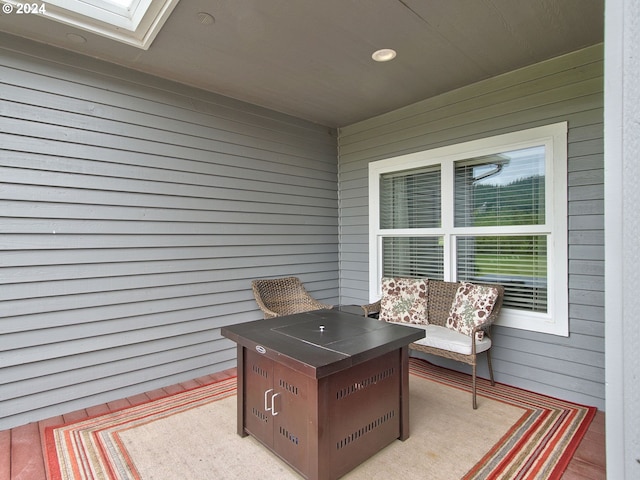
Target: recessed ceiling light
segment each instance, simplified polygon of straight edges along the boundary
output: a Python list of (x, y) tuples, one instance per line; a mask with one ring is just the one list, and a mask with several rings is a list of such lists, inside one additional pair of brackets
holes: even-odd
[(74, 43), (81, 44), (86, 43), (86, 38), (81, 35), (73, 33), (67, 33), (66, 36), (68, 39)]
[(210, 25), (214, 23), (215, 22), (215, 18), (211, 15), (205, 12), (198, 12), (197, 15), (198, 21), (203, 25)]
[(396, 56), (396, 51), (392, 49), (381, 49), (376, 51), (372, 54), (373, 61), (374, 60), (377, 62), (384, 62), (389, 61), (395, 58)]

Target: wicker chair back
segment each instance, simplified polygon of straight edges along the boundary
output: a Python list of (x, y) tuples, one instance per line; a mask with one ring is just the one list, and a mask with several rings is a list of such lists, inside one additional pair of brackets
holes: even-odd
[(265, 318), (269, 318), (315, 310), (324, 309), (330, 309), (334, 306), (320, 302), (312, 297), (305, 288), (301, 281), (296, 277), (282, 277), (284, 278), (252, 280), (252, 288), (254, 296), (258, 305), (263, 312)]

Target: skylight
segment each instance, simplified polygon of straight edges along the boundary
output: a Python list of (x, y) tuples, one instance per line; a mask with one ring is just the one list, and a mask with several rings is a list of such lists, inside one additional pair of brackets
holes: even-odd
[(179, 0), (46, 0), (46, 11), (43, 15), (57, 21), (103, 36), (144, 49), (148, 49), (158, 32), (177, 4)]

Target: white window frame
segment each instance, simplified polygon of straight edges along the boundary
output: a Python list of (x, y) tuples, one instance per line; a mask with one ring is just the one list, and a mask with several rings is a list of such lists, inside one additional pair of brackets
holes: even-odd
[[(382, 270), (382, 239), (386, 236), (404, 236), (437, 235), (444, 237), (444, 280), (456, 281), (455, 240), (457, 236), (498, 234), (504, 232), (504, 227), (453, 227), (454, 212), (453, 189), (455, 161), (543, 145), (545, 149), (545, 224), (520, 227), (522, 234), (547, 234), (547, 272), (548, 308), (546, 313), (503, 308), (496, 324), (508, 327), (563, 336), (568, 336), (569, 327), (568, 310), (568, 245), (567, 194), (567, 122), (554, 124), (433, 149), (376, 161), (369, 164), (369, 300), (374, 301), (380, 298)], [(380, 229), (380, 175), (427, 166), (441, 164), (442, 224), (441, 228)], [(509, 227), (509, 232), (513, 232), (515, 227)]]

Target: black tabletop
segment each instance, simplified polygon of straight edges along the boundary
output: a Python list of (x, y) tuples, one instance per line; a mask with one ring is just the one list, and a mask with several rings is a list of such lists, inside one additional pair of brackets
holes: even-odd
[(252, 349), (272, 359), (316, 378), (325, 376), (400, 348), (425, 336), (424, 330), (408, 326), (389, 323), (335, 309), (314, 311), (238, 324), (221, 328), (222, 335), (247, 348)]

